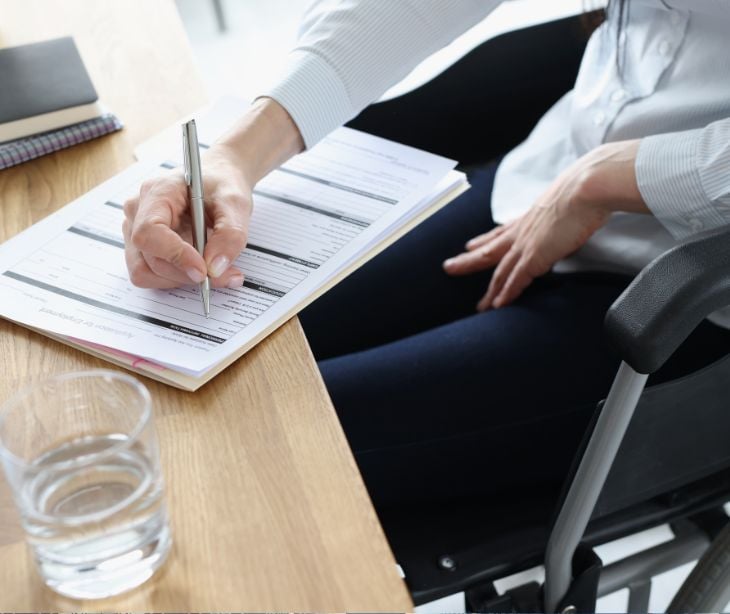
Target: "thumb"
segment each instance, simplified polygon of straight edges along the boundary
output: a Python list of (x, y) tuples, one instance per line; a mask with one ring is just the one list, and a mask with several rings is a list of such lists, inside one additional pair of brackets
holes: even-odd
[(250, 200), (240, 195), (235, 195), (222, 198), (216, 198), (209, 209), (212, 225), (212, 231), (208, 236), (204, 255), (210, 277), (217, 278), (227, 271), (245, 247), (247, 239), (248, 223), (250, 212)]

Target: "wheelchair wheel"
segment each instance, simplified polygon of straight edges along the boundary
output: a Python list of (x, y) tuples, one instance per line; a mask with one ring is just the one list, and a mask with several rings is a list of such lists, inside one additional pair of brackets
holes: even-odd
[(668, 609), (669, 613), (708, 612), (726, 612), (730, 601), (730, 523), (720, 533), (700, 559), (682, 587), (674, 598)]

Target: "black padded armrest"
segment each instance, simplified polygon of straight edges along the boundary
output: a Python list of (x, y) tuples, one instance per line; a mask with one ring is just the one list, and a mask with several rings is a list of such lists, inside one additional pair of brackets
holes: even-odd
[(659, 369), (704, 318), (713, 312), (730, 304), (730, 226), (699, 234), (663, 254), (646, 266), (608, 310), (605, 321), (605, 330), (612, 345), (618, 349), (623, 360), (639, 373), (650, 374)]

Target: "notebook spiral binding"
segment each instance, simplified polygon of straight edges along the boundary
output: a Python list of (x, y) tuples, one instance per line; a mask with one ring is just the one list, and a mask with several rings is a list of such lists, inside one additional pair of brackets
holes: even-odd
[(113, 114), (107, 113), (96, 118), (44, 133), (11, 141), (0, 143), (0, 170), (11, 167), (48, 154), (91, 140), (122, 129), (123, 123)]

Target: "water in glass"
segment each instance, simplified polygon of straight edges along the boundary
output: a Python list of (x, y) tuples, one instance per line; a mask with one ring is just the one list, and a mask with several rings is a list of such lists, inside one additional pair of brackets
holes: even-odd
[[(99, 598), (116, 594), (140, 584), (152, 575), (167, 554), (170, 541), (160, 475), (139, 442), (128, 441), (125, 434), (107, 434), (73, 439), (43, 454), (33, 462), (33, 477), (24, 484), (20, 508), (29, 543), (33, 549), (40, 571), (49, 586), (60, 593), (77, 598)], [(81, 465), (76, 460), (117, 448), (111, 455), (104, 455), (103, 462)]]

